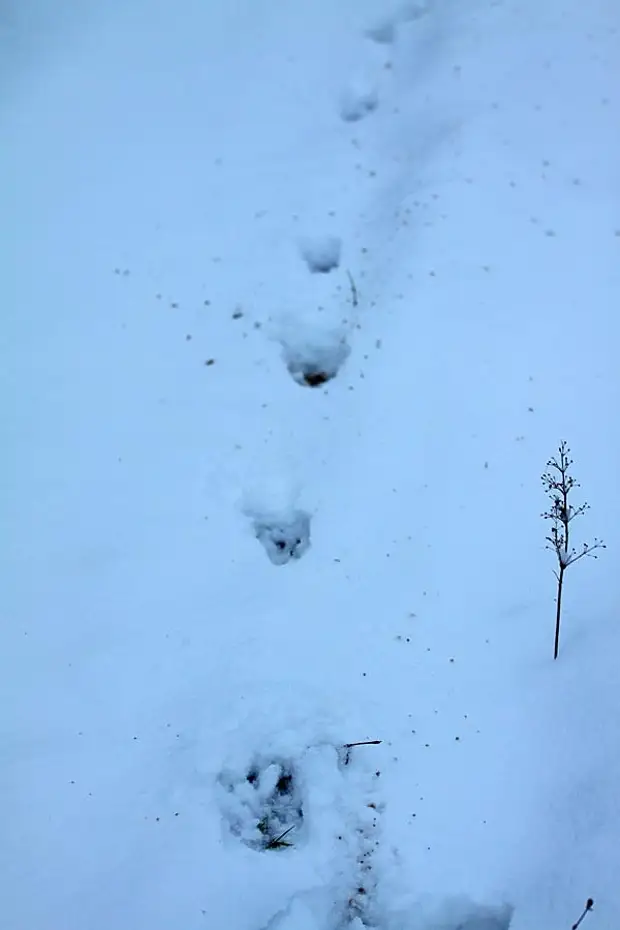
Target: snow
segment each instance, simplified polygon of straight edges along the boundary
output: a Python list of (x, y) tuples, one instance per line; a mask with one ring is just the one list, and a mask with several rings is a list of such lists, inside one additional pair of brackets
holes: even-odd
[[(620, 228), (617, 163), (620, 15), (611, 0), (460, 0), (388, 5), (378, 0), (200, 3), (54, 4), (8, 4), (0, 26), (3, 92), (0, 101), (5, 326), (2, 341), (5, 455), (2, 495), (5, 536), (1, 655), (4, 813), (0, 852), (3, 922), (14, 930), (198, 930), (220, 926), (236, 930), (568, 930), (592, 896), (583, 930), (615, 930), (620, 912), (617, 855), (620, 820), (620, 717), (617, 712), (618, 590), (612, 567), (620, 526), (617, 350)], [(554, 555), (546, 551), (541, 472), (562, 439), (569, 442), (588, 509), (578, 533), (605, 540), (608, 550), (567, 573), (559, 659), (553, 663)]]

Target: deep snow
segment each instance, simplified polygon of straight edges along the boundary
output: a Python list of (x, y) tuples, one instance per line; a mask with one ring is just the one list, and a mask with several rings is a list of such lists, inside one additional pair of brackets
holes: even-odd
[[(0, 34), (4, 290), (3, 383), (5, 442), (2, 682), (2, 923), (13, 930), (187, 930), (222, 927), (232, 930), (414, 930), (568, 930), (590, 895), (596, 902), (583, 930), (616, 930), (619, 918), (620, 720), (617, 697), (619, 469), (617, 343), (620, 288), (620, 196), (617, 164), (620, 15), (612, 1), (431, 0), (392, 6), (378, 0), (205, 3), (194, 0), (51, 6), (32, 0), (5, 11)], [(609, 551), (568, 571), (560, 659), (553, 663), (554, 561), (544, 547), (542, 470), (565, 437), (591, 510), (575, 527), (576, 541), (602, 536)], [(292, 824), (284, 848), (263, 848)], [(344, 743), (383, 741), (345, 751)]]

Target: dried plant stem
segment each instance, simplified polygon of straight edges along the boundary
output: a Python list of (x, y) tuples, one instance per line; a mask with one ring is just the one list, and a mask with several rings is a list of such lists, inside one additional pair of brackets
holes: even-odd
[(573, 463), (569, 455), (570, 451), (566, 443), (562, 442), (559, 447), (558, 454), (548, 461), (547, 470), (542, 476), (543, 486), (551, 501), (550, 509), (542, 514), (544, 519), (551, 521), (551, 530), (546, 539), (548, 548), (556, 554), (559, 569), (554, 573), (557, 581), (556, 614), (554, 645), (554, 660), (558, 658), (562, 607), (562, 601), (564, 578), (567, 567), (587, 555), (596, 558), (594, 550), (605, 547), (604, 543), (596, 538), (592, 544), (584, 543), (580, 551), (569, 547), (569, 530), (572, 519), (583, 514), (590, 508), (587, 502), (574, 509), (569, 502), (569, 494), (578, 484), (568, 472)]

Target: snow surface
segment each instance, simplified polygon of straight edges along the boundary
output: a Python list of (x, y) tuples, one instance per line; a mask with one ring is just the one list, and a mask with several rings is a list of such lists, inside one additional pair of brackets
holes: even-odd
[[(126, 1), (105, 3), (4, 3), (0, 21), (3, 278), (4, 572), (2, 595), (1, 924), (11, 930), (361, 930), (569, 930), (590, 895), (596, 900), (582, 930), (617, 930), (620, 917), (620, 752), (618, 583), (613, 565), (620, 544), (618, 322), (620, 290), (620, 13), (614, 0), (432, 0), (400, 4), (377, 0)], [(560, 658), (553, 663), (554, 559), (545, 551), (541, 473), (562, 439), (568, 439), (590, 509), (573, 532), (605, 539), (609, 550), (567, 572)], [(273, 558), (274, 529), (287, 531), (288, 558)], [(305, 366), (331, 369), (313, 387), (304, 381)], [(293, 826), (279, 847), (273, 832)]]

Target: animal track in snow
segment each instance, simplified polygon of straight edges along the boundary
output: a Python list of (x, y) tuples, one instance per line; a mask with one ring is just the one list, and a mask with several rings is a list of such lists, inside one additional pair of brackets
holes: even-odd
[(268, 759), (259, 757), (243, 772), (226, 771), (219, 775), (220, 804), (223, 816), (231, 833), (249, 847), (256, 850), (280, 850), (296, 844), (303, 821), (303, 801), (294, 763), (289, 759)]
[(430, 4), (429, 0), (411, 0), (401, 7), (397, 17), (397, 22), (405, 23), (417, 21), (430, 12)]
[(283, 356), (287, 369), (295, 381), (302, 386), (311, 387), (319, 387), (336, 377), (338, 373), (350, 354), (350, 348), (342, 332), (318, 333), (312, 340), (296, 343), (288, 342), (283, 345)]
[(374, 112), (378, 108), (379, 100), (377, 88), (372, 82), (360, 79), (352, 81), (341, 93), (338, 108), (341, 119), (346, 122), (358, 122)]
[(284, 565), (293, 560), (299, 560), (310, 547), (310, 536), (311, 516), (299, 503), (301, 490), (286, 472), (282, 472), (273, 461), (258, 463), (258, 470), (253, 481), (250, 475), (246, 476), (246, 488), (240, 503), (244, 516), (249, 519), (255, 536), (261, 544), (271, 562), (276, 565)]
[(381, 844), (379, 822), (382, 805), (376, 795), (381, 780), (372, 746), (365, 747), (361, 743), (337, 745), (328, 740), (311, 746), (298, 756), (297, 764), (300, 779), (304, 786), (304, 813), (303, 844), (315, 854), (321, 849), (330, 858), (324, 862), (323, 870), (328, 879), (318, 887), (295, 894), (284, 908), (266, 924), (265, 930), (298, 930), (302, 927), (315, 930), (363, 930), (386, 925), (379, 910), (377, 891), (378, 882), (376, 854)]
[(366, 29), (364, 34), (367, 38), (380, 45), (391, 45), (396, 39), (399, 25), (417, 21), (429, 13), (429, 0), (412, 0), (402, 5), (400, 9), (375, 21), (373, 25)]
[[(286, 906), (264, 924), (264, 930), (336, 930), (376, 930), (380, 927), (420, 927), (426, 930), (509, 930), (513, 912), (511, 905), (486, 905), (461, 896), (412, 899), (407, 875), (402, 878), (408, 891), (400, 899), (393, 894), (400, 883), (391, 872), (396, 861), (385, 847), (381, 823), (383, 810), (381, 753), (375, 749), (374, 740), (342, 745), (321, 741), (283, 757), (263, 758), (244, 772), (219, 776), (223, 791), (222, 810), (234, 836), (243, 836), (244, 826), (253, 849), (278, 849), (264, 838), (261, 818), (275, 815), (269, 836), (276, 833), (274, 840), (293, 827), (282, 839), (296, 846), (298, 841), (315, 855), (320, 848), (329, 854), (322, 871), (332, 878), (313, 888), (295, 893)], [(285, 802), (281, 811), (277, 786), (291, 772), (295, 781), (281, 785), (285, 795), (291, 791), (292, 809)]]
[(410, 0), (391, 13), (382, 15), (364, 30), (364, 37), (374, 45), (374, 53), (368, 46), (364, 56), (367, 60), (361, 71), (346, 84), (340, 96), (338, 109), (342, 120), (349, 123), (354, 123), (364, 119), (377, 110), (386, 74), (390, 74), (392, 67), (391, 52), (387, 49), (396, 42), (400, 28), (421, 19), (429, 12), (429, 0)]
[(311, 273), (326, 274), (339, 267), (342, 247), (342, 243), (339, 238), (331, 236), (324, 236), (320, 237), (308, 238), (301, 241), (299, 246), (301, 255)]
[(293, 560), (298, 560), (306, 553), (310, 546), (310, 516), (303, 510), (293, 510), (276, 514), (255, 515), (253, 522), (256, 537), (263, 546), (271, 562), (276, 565), (281, 566)]
[(366, 37), (381, 45), (388, 45), (394, 42), (396, 38), (396, 21), (393, 19), (386, 19), (376, 22), (373, 26), (368, 28), (365, 32)]

